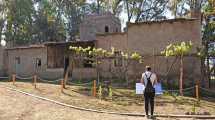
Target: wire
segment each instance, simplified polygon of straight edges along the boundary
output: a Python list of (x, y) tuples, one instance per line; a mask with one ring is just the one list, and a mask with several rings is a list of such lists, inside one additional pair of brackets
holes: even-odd
[(68, 84), (71, 85), (84, 86), (88, 85), (92, 85), (93, 82), (92, 81), (90, 82), (78, 84), (70, 82), (71, 81), (67, 81)]
[(38, 76), (38, 79), (43, 82), (54, 83), (58, 82), (62, 80), (64, 79), (62, 78), (54, 80), (48, 80), (42, 79), (42, 78)]
[(0, 77), (0, 79), (6, 79), (10, 77), (8, 77)]
[(33, 77), (21, 77), (17, 75), (16, 74), (16, 78), (26, 80), (33, 79)]

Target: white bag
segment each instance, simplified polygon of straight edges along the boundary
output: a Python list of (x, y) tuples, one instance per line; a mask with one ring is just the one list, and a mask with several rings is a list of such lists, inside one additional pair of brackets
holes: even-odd
[(144, 92), (145, 86), (141, 83), (136, 83), (136, 94), (143, 94)]

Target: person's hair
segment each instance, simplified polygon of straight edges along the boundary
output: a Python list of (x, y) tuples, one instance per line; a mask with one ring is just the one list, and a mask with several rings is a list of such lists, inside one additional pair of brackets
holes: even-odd
[(146, 66), (146, 70), (149, 71), (151, 71), (151, 67), (150, 66)]

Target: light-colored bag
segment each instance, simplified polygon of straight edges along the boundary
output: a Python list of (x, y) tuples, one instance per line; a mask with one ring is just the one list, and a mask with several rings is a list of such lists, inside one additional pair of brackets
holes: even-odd
[(141, 83), (136, 83), (136, 94), (143, 94), (144, 92), (145, 86)]

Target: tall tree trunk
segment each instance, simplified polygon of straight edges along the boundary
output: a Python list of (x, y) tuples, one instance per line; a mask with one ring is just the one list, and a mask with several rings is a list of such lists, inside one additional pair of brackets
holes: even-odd
[(97, 57), (96, 60), (96, 69), (97, 79), (97, 83), (100, 84), (100, 79), (99, 66), (99, 62)]
[(207, 41), (205, 46), (206, 48), (206, 78), (208, 82), (208, 87), (210, 88), (211, 87), (210, 82), (211, 82), (210, 79), (210, 69), (209, 64), (210, 66), (209, 61), (209, 56), (210, 58), (209, 53), (209, 42)]
[(97, 14), (100, 14), (100, 2), (99, 1), (101, 0), (97, 0)]
[(180, 91), (180, 95), (183, 96), (183, 53), (180, 57), (180, 78), (179, 83), (180, 81), (179, 85)]
[(128, 0), (125, 0), (126, 4), (127, 13), (128, 21), (129, 23), (130, 21), (130, 16), (129, 5)]
[(167, 65), (166, 72), (164, 76), (164, 80), (165, 78), (167, 83), (167, 88), (170, 89), (171, 89), (171, 84), (169, 80), (170, 79), (169, 74), (173, 67), (176, 62), (177, 62), (178, 58), (179, 57), (175, 57), (175, 58), (172, 62), (170, 66), (168, 65), (169, 63), (168, 58), (166, 62)]
[(201, 78), (199, 82), (200, 85), (202, 85), (202, 87), (205, 87), (206, 83), (205, 85), (206, 79), (205, 81), (206, 77), (205, 79), (206, 73), (205, 66), (206, 68), (205, 63), (205, 57), (203, 58), (201, 58)]

